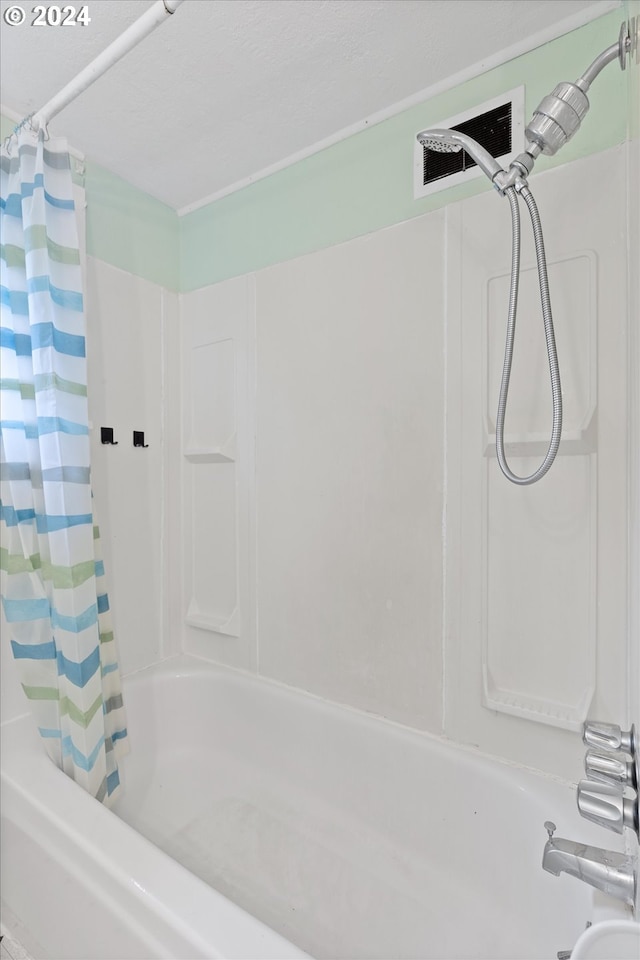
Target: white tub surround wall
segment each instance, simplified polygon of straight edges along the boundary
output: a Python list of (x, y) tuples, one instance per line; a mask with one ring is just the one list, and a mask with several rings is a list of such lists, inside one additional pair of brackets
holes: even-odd
[[(443, 401), (442, 322), (443, 213), (435, 213), (397, 228), (183, 296), (184, 362), (184, 410), (185, 650), (250, 670), (424, 728), (441, 729), (441, 641), (442, 405)], [(439, 278), (431, 294), (430, 322), (425, 324), (420, 307), (428, 277)], [(259, 644), (253, 632), (254, 591), (258, 592)], [(252, 369), (254, 348), (257, 352), (257, 394)], [(257, 587), (252, 587), (257, 538)], [(257, 442), (257, 471), (253, 465), (253, 443)], [(257, 507), (258, 527), (254, 533), (253, 506)]]
[[(171, 390), (179, 389), (170, 377), (175, 377), (178, 336), (178, 297), (172, 292), (89, 256), (87, 264), (87, 306), (89, 389), (89, 406), (92, 425), (92, 475), (105, 556), (105, 566), (123, 675), (148, 665), (174, 652), (175, 622), (171, 617), (168, 560), (172, 547), (166, 503), (171, 494), (171, 475), (168, 469), (169, 440), (178, 427), (176, 404), (171, 402)], [(117, 446), (103, 445), (100, 438), (100, 426), (113, 427)], [(132, 430), (144, 430), (146, 449), (133, 447)]]
[(257, 328), (257, 585), (259, 673), (422, 729), (441, 730), (442, 665), (441, 652), (442, 611), (443, 315), (443, 213), (438, 213), (260, 272), (256, 278)]
[[(542, 212), (565, 401), (565, 433), (558, 460), (548, 477), (530, 489), (515, 488), (500, 476), (493, 452), (493, 428), (506, 324), (510, 252), (509, 208), (493, 191), (368, 236), (181, 297), (185, 343), (193, 355), (215, 341), (217, 357), (197, 368), (184, 353), (183, 396), (186, 448), (195, 410), (206, 427), (231, 408), (243, 435), (237, 487), (214, 497), (214, 464), (193, 510), (196, 464), (186, 467), (184, 527), (188, 547), (186, 569), (200, 566), (200, 594), (213, 600), (235, 570), (236, 584), (251, 583), (251, 549), (246, 553), (246, 532), (255, 526), (257, 631), (244, 612), (238, 638), (197, 629), (189, 620), (190, 586), (182, 597), (184, 649), (457, 740), (570, 780), (579, 779), (582, 756), (578, 732), (586, 715), (623, 723), (626, 713), (626, 377), (627, 355), (625, 148), (621, 146), (534, 177), (531, 184)], [(527, 470), (546, 450), (552, 415), (532, 242), (525, 230), (520, 310), (507, 427), (509, 450), (516, 469)], [(251, 420), (255, 419), (256, 468), (251, 467)], [(255, 348), (256, 406), (249, 378)], [(235, 514), (235, 540), (227, 522)]]
[(185, 648), (197, 654), (214, 657), (221, 662), (255, 671), (257, 664), (255, 640), (255, 539), (254, 520), (255, 458), (254, 279), (249, 276), (181, 297), (183, 383), (189, 385), (184, 397), (181, 461), (184, 502), (181, 544)]
[[(508, 210), (489, 193), (448, 209), (449, 262), (460, 268), (449, 276), (448, 506), (447, 609), (447, 677), (445, 729), (453, 738), (576, 780), (582, 775), (576, 733), (587, 715), (616, 722), (626, 717), (627, 390), (627, 348), (625, 147), (620, 147), (533, 178), (531, 182), (542, 216), (564, 398), (563, 439), (556, 462), (545, 481), (520, 489), (503, 480), (494, 453), (494, 420), (501, 372), (509, 278), (510, 235)], [(523, 260), (516, 343), (506, 428), (507, 451), (517, 473), (529, 473), (547, 449), (551, 419), (551, 402), (533, 247), (529, 237)]]

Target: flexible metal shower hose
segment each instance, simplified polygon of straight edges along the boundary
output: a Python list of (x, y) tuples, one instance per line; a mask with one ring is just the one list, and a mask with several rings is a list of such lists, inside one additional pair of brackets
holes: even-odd
[(551, 438), (547, 452), (541, 465), (530, 476), (520, 477), (512, 472), (506, 460), (504, 448), (504, 427), (514, 345), (519, 283), (521, 235), (518, 196), (515, 187), (509, 187), (505, 192), (510, 204), (512, 224), (512, 256), (508, 319), (503, 368), (496, 422), (496, 449), (499, 466), (508, 480), (519, 485), (530, 485), (541, 479), (551, 467), (559, 447), (562, 429), (562, 394), (549, 290), (546, 261), (541, 223), (536, 203), (528, 187), (524, 187), (520, 190), (529, 210), (534, 235), (542, 311), (550, 374), (553, 409)]

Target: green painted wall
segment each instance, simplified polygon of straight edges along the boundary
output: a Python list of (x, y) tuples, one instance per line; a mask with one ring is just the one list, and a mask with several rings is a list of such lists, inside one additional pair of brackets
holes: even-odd
[[(85, 176), (87, 208), (87, 250), (88, 254), (152, 282), (177, 291), (180, 285), (179, 252), (179, 220), (174, 210), (131, 185), (123, 179), (92, 162), (87, 160)], [(4, 116), (0, 116), (0, 139), (12, 134), (15, 124)]]
[[(600, 51), (617, 39), (620, 23), (638, 4), (638, 0), (626, 0), (625, 6), (535, 50), (407, 110), (237, 192), (180, 218), (172, 209), (91, 161), (86, 166), (88, 254), (170, 289), (188, 291), (363, 235), (490, 188), (483, 178), (414, 202), (412, 194), (413, 139), (415, 132), (490, 99), (515, 86), (526, 85), (526, 116), (559, 80), (574, 80)], [(626, 76), (612, 64), (601, 74), (590, 92), (591, 109), (576, 137), (554, 158), (543, 158), (536, 164), (536, 173), (559, 163), (565, 163), (623, 142), (627, 136), (629, 87)], [(2, 116), (2, 137), (13, 130), (13, 123)]]
[(87, 160), (85, 179), (87, 206), (87, 251), (91, 255), (176, 292), (180, 287), (179, 220), (173, 209), (131, 185), (127, 181)]
[[(414, 202), (412, 192), (413, 137), (416, 131), (474, 106), (522, 83), (526, 86), (526, 116), (559, 80), (574, 80), (605, 47), (616, 41), (624, 13), (621, 9), (387, 120), (180, 219), (181, 289), (187, 291), (360, 236), (490, 188), (485, 180), (479, 180)], [(598, 79), (591, 91), (591, 110), (578, 133), (556, 158), (539, 160), (536, 172), (607, 148), (626, 139), (627, 77), (612, 64)]]
[(15, 125), (15, 124), (3, 115), (0, 115), (0, 140), (3, 140), (11, 134)]

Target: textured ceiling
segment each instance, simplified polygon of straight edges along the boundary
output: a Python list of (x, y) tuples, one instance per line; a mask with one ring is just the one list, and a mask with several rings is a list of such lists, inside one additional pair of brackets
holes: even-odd
[[(499, 52), (588, 8), (602, 13), (612, 8), (612, 0), (185, 0), (178, 11), (52, 121), (50, 132), (64, 134), (76, 149), (177, 210), (225, 188)], [(150, 6), (153, 0), (87, 0), (91, 23), (85, 27), (2, 26), (2, 103), (20, 116), (36, 111)], [(2, 0), (1, 12), (12, 3)]]

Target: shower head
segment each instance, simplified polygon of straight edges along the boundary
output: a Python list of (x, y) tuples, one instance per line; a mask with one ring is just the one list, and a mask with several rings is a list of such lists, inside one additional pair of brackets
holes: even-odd
[[(449, 140), (446, 135), (449, 131), (424, 131), (416, 136), (423, 146), (432, 151), (442, 153), (455, 153), (462, 150), (462, 145)], [(436, 134), (444, 134), (441, 136), (436, 136)]]
[(456, 130), (450, 129), (436, 128), (422, 131), (417, 134), (417, 140), (427, 149), (442, 153), (450, 153), (457, 152), (462, 149), (468, 154), (492, 181), (498, 173), (503, 172), (502, 168), (486, 149), (470, 137)]

